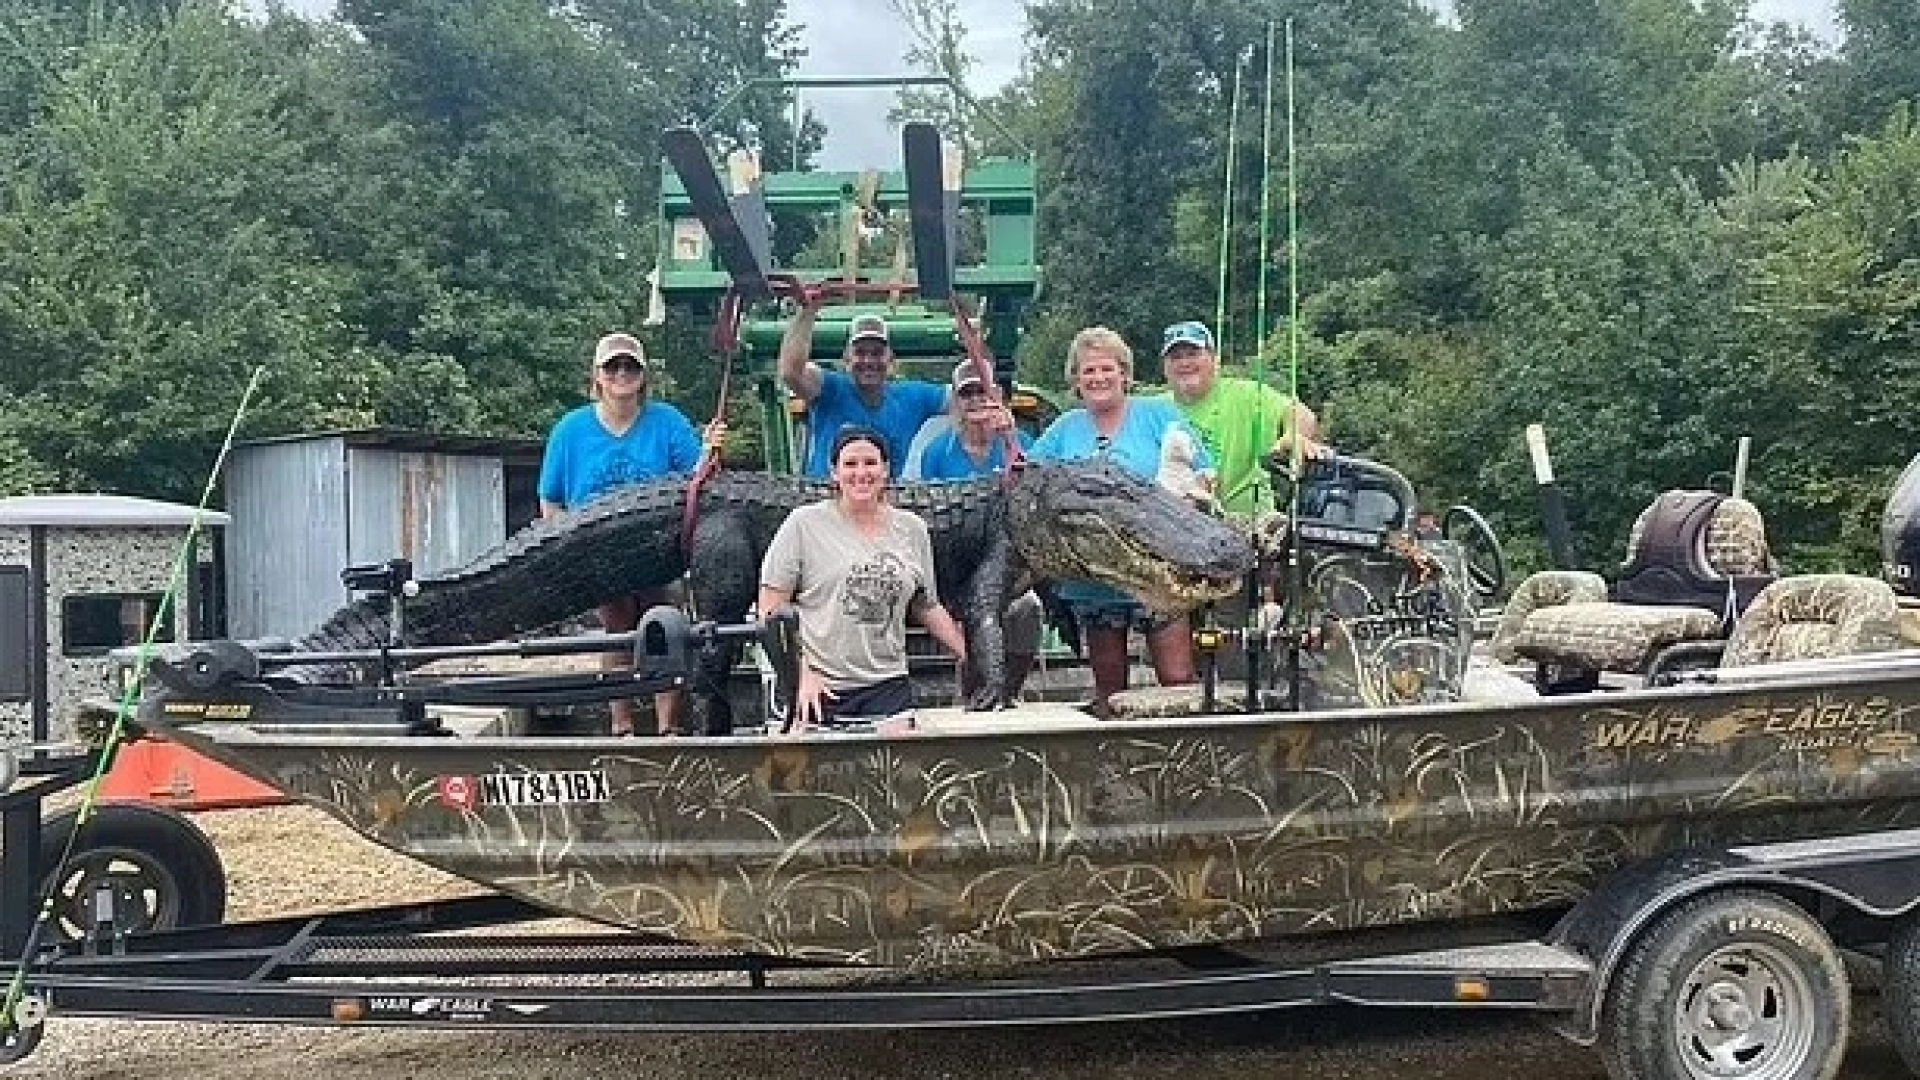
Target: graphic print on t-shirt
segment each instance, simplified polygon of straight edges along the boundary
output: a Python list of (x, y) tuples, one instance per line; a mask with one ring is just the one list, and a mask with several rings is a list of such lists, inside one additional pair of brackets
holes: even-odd
[(911, 577), (907, 564), (902, 558), (890, 552), (881, 552), (867, 559), (853, 563), (847, 570), (841, 595), (841, 613), (854, 622), (869, 625), (888, 625), (897, 605), (908, 589)]
[(622, 447), (605, 452), (600, 458), (588, 484), (588, 489), (596, 494), (610, 491), (646, 477), (645, 471), (635, 457)]

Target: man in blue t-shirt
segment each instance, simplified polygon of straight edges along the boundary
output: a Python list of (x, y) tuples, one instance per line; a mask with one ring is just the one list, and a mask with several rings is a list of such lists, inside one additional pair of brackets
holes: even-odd
[(806, 476), (824, 478), (829, 475), (831, 447), (837, 432), (849, 425), (872, 427), (888, 439), (891, 476), (899, 478), (911, 441), (923, 423), (947, 409), (947, 388), (936, 384), (913, 379), (892, 380), (895, 362), (886, 321), (878, 315), (862, 315), (853, 320), (843, 358), (844, 371), (827, 370), (811, 360), (813, 331), (822, 297), (808, 290), (783, 338), (779, 355), (779, 371), (786, 386), (808, 406), (809, 451), (802, 470)]

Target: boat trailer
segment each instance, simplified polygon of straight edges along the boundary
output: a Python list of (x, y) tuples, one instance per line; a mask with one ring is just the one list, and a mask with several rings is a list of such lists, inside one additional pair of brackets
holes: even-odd
[[(966, 979), (738, 951), (626, 931), (543, 933), (524, 925), (554, 916), (527, 901), (496, 894), (149, 932), (124, 925), (124, 898), (103, 878), (90, 899), (91, 925), (52, 935), (22, 956), (44, 883), (27, 857), (38, 847), (42, 798), (91, 776), (95, 755), (29, 757), (23, 771), (38, 781), (0, 796), (0, 829), (9, 856), (0, 868), (0, 942), (19, 977), (0, 1031), (0, 1066), (27, 1058), (39, 1045), (50, 1017), (250, 1022), (346, 1027), (651, 1032), (792, 1032), (888, 1028), (1026, 1027), (1245, 1013), (1323, 1004), (1533, 1012), (1576, 1044), (1601, 1044), (1614, 1075), (1641, 1075), (1646, 1057), (1622, 1057), (1618, 1044), (1650, 1026), (1665, 1031), (1668, 1058), (1699, 1065), (1764, 1060), (1795, 1038), (1817, 1041), (1803, 1077), (1831, 1077), (1846, 1043), (1848, 991), (1839, 949), (1884, 951), (1888, 1021), (1902, 1055), (1916, 1061), (1920, 936), (1910, 915), (1920, 895), (1920, 829), (1685, 854), (1627, 866), (1568, 912), (1397, 926), (1226, 947), (1216, 945), (1035, 964)], [(1676, 1011), (1660, 989), (1678, 980), (1713, 1005)], [(1675, 1076), (1749, 1075), (1742, 1069), (1676, 1072)], [(1657, 980), (1648, 971), (1677, 964)]]

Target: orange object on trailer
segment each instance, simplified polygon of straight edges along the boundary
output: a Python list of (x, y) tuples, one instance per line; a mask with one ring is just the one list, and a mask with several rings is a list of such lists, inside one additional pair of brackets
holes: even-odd
[(118, 747), (112, 765), (101, 783), (100, 798), (107, 801), (151, 803), (182, 811), (227, 809), (287, 804), (293, 801), (280, 792), (179, 744), (148, 736)]

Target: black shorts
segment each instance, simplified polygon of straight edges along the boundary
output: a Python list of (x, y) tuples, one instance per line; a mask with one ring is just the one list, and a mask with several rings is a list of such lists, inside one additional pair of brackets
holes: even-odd
[(838, 697), (822, 697), (823, 726), (832, 726), (842, 721), (869, 722), (912, 711), (915, 703), (914, 688), (908, 676), (899, 676), (882, 682), (841, 692)]

